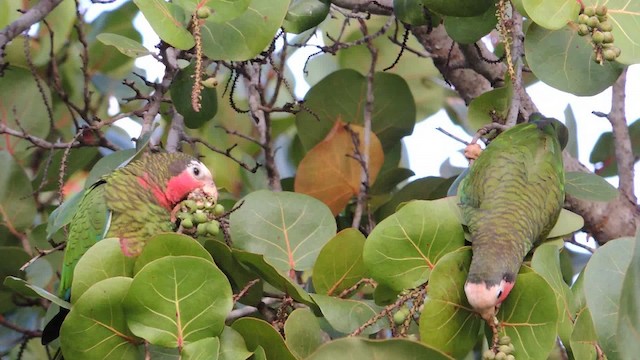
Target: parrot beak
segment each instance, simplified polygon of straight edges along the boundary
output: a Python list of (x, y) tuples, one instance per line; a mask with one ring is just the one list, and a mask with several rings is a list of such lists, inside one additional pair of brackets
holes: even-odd
[(499, 303), (496, 295), (499, 285), (496, 285), (488, 287), (484, 282), (476, 283), (467, 282), (465, 285), (464, 290), (470, 305), (480, 314), (482, 318), (488, 321), (494, 317), (496, 313), (496, 307)]
[(212, 182), (207, 184), (202, 187), (203, 192), (208, 196), (211, 197), (217, 202), (218, 196), (218, 191), (216, 185)]

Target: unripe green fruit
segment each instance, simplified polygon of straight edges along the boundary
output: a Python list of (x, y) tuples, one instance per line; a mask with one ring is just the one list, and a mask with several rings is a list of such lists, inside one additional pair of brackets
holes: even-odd
[(495, 357), (496, 360), (506, 360), (507, 356), (508, 355), (503, 352), (498, 352)]
[(603, 35), (604, 35), (604, 39), (603, 42), (606, 43), (612, 43), (614, 42), (614, 38), (611, 32), (604, 32)]
[(593, 43), (597, 44), (601, 44), (604, 40), (604, 33), (603, 33), (599, 31), (595, 31), (592, 35), (592, 39)]
[(595, 10), (595, 14), (599, 16), (606, 16), (607, 12), (607, 7), (603, 5), (598, 5)]
[(205, 208), (205, 203), (202, 201), (196, 201), (196, 205), (197, 209), (201, 210)]
[(599, 19), (595, 16), (593, 16), (589, 18), (586, 23), (589, 27), (593, 28), (597, 28), (600, 23)]
[(605, 60), (610, 61), (615, 61), (617, 57), (615, 50), (611, 49), (605, 49), (603, 52), (603, 56)]
[(483, 354), (483, 359), (486, 360), (491, 360), (495, 359), (496, 355), (492, 350), (486, 350)]
[(208, 18), (211, 14), (211, 10), (208, 6), (205, 6), (201, 7), (196, 10), (196, 16), (200, 19), (204, 19)]
[(207, 233), (207, 224), (205, 223), (202, 223), (198, 224), (196, 233), (200, 236), (208, 234)]
[(207, 215), (203, 212), (196, 212), (193, 217), (193, 221), (198, 224), (203, 223), (208, 221)]
[(613, 49), (616, 54), (616, 57), (619, 57), (621, 54), (621, 49), (617, 47), (613, 46), (615, 47), (612, 47), (612, 51)]
[(506, 360), (515, 360), (515, 356), (511, 354), (509, 354), (508, 356), (507, 354)]
[(612, 25), (610, 22), (606, 21), (602, 22), (600, 22), (598, 26), (598, 29), (604, 32), (607, 32), (612, 31)]
[(186, 219), (181, 222), (181, 226), (186, 229), (190, 229), (193, 228), (194, 225), (192, 220), (190, 219)]
[(176, 216), (178, 219), (183, 220), (190, 218), (191, 218), (191, 214), (187, 212), (178, 212)]
[(189, 199), (184, 201), (183, 200), (183, 205), (187, 207), (187, 208), (191, 210), (195, 210), (197, 206), (196, 203), (196, 201)]
[(578, 34), (581, 36), (585, 36), (589, 34), (590, 32), (590, 31), (589, 27), (585, 24), (580, 24), (578, 27)]
[(596, 14), (596, 10), (595, 7), (586, 7), (584, 10), (584, 14), (586, 14), (588, 16), (594, 16)]
[(406, 318), (409, 314), (409, 309), (406, 307), (402, 307), (393, 315), (393, 319), (396, 325), (400, 325), (403, 324)]
[(215, 216), (219, 216), (223, 214), (224, 214), (225, 210), (224, 206), (220, 204), (216, 204), (214, 208), (213, 209), (213, 213)]
[(213, 77), (208, 78), (208, 79), (201, 81), (201, 83), (204, 87), (211, 88), (215, 88), (218, 84), (217, 78)]
[(585, 14), (580, 14), (578, 19), (578, 23), (581, 24), (586, 24), (589, 18), (589, 16)]
[(502, 336), (499, 340), (499, 344), (502, 345), (507, 345), (511, 344), (511, 340), (510, 336), (506, 335), (504, 336)]
[(512, 350), (510, 346), (506, 345), (500, 345), (498, 349), (499, 351), (504, 353), (507, 354), (511, 354), (512, 352)]
[(220, 230), (219, 225), (220, 224), (216, 221), (212, 221), (208, 223), (206, 228), (208, 233), (213, 236), (217, 236), (218, 235)]

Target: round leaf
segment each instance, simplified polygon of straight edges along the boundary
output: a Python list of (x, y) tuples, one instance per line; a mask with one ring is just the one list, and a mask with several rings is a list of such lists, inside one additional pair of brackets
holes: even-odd
[(135, 277), (125, 300), (124, 306), (128, 325), (132, 332), (154, 344), (167, 347), (178, 347), (204, 338), (216, 336), (222, 332), (225, 318), (233, 305), (231, 288), (224, 274), (211, 262), (201, 258), (188, 256), (168, 256), (149, 263)]
[[(640, 63), (640, 45), (637, 40), (636, 34), (640, 33), (640, 2), (624, 0), (610, 0), (605, 3), (608, 9), (607, 15), (613, 26), (612, 32), (615, 37), (615, 45), (621, 49), (621, 56), (615, 60), (625, 65)], [(592, 0), (587, 3), (593, 3)]]
[(442, 256), (464, 245), (464, 236), (463, 229), (459, 222), (458, 217), (448, 204), (446, 199), (432, 201), (413, 201), (404, 206), (397, 212), (384, 220), (374, 228), (365, 244), (363, 255), (364, 262), (372, 277), (378, 281), (396, 290), (413, 288), (423, 283), (429, 279), (429, 275), (435, 264)]
[(571, 351), (575, 359), (597, 359), (597, 352), (596, 347), (598, 342), (593, 323), (591, 313), (588, 308), (583, 308), (576, 317), (570, 343), (571, 347)]
[(320, 24), (328, 15), (330, 6), (329, 2), (325, 0), (293, 0), (285, 17), (284, 27), (287, 32), (299, 34)]
[(251, 0), (214, 1), (188, 0), (175, 0), (174, 2), (186, 10), (184, 12), (191, 14), (199, 8), (203, 6), (208, 6), (212, 10), (210, 16), (206, 19), (216, 22), (226, 22), (235, 18), (243, 14), (247, 9), (251, 1)]
[(634, 248), (632, 257), (623, 282), (622, 291), (620, 297), (620, 309), (618, 322), (617, 339), (620, 352), (623, 358), (632, 358), (640, 352), (640, 234), (637, 234), (634, 240)]
[(113, 277), (97, 283), (85, 292), (75, 303), (72, 310), (63, 322), (60, 332), (61, 345), (64, 358), (69, 360), (80, 359), (105, 359), (110, 358), (138, 360), (143, 354), (139, 346), (143, 341), (135, 337), (128, 328), (125, 315), (123, 311), (123, 301), (131, 284), (132, 279), (123, 277)]
[(552, 30), (556, 30), (565, 26), (571, 21), (576, 21), (580, 10), (580, 3), (574, 0), (522, 0), (523, 5), (528, 15), (534, 22), (543, 27)]
[(576, 30), (566, 27), (560, 30), (548, 30), (536, 24), (532, 24), (527, 28), (525, 47), (526, 60), (534, 74), (545, 83), (557, 89), (581, 96), (586, 96), (598, 94), (614, 83), (622, 72), (622, 67), (607, 61), (602, 65), (596, 64), (593, 59), (594, 55), (592, 46), (588, 37), (582, 37), (578, 35)]
[(231, 326), (232, 328), (243, 336), (247, 344), (248, 349), (253, 351), (260, 346), (264, 349), (267, 359), (290, 360), (295, 360), (295, 358), (287, 347), (281, 335), (268, 323), (262, 320), (254, 318), (245, 318), (237, 319)]
[(110, 238), (99, 241), (89, 249), (80, 259), (77, 263), (74, 270), (71, 291), (71, 298), (74, 302), (82, 296), (82, 294), (94, 284), (105, 279), (115, 277), (132, 277), (135, 259), (124, 255), (121, 249), (119, 240), (116, 238)]
[(595, 174), (582, 172), (567, 172), (565, 175), (565, 189), (567, 194), (577, 198), (589, 201), (596, 201), (607, 202), (613, 200), (619, 196), (618, 190), (603, 178), (600, 176)]
[(383, 359), (406, 360), (428, 359), (431, 360), (447, 360), (452, 358), (424, 344), (414, 341), (404, 339), (372, 340), (356, 337), (351, 337), (332, 341), (324, 344), (306, 360), (342, 360), (365, 359)]
[(506, 118), (510, 105), (511, 99), (513, 95), (513, 89), (510, 80), (506, 86), (489, 91), (482, 94), (471, 101), (468, 111), (468, 118), (469, 126), (475, 131), (492, 122), (492, 112), (503, 118)]
[(495, 28), (497, 23), (496, 10), (496, 6), (490, 6), (484, 13), (478, 16), (468, 17), (456, 17), (450, 16), (446, 17), (444, 23), (447, 34), (454, 40), (459, 43), (468, 44), (474, 43), (490, 32)]
[(242, 200), (243, 204), (230, 216), (231, 233), (235, 247), (262, 255), (280, 271), (306, 270), (312, 267), (319, 252), (323, 245), (336, 234), (336, 223), (329, 209), (321, 202), (307, 195), (288, 192), (274, 192), (262, 190), (251, 193)]
[(547, 238), (551, 239), (568, 235), (581, 229), (584, 225), (584, 220), (581, 216), (570, 211), (565, 209), (562, 209), (556, 223), (548, 235)]
[(200, 257), (213, 263), (213, 259), (207, 250), (194, 239), (186, 235), (174, 233), (159, 234), (150, 238), (144, 248), (141, 254), (136, 258), (133, 273), (136, 274), (146, 265), (151, 262), (166, 256), (189, 256)]
[(476, 16), (485, 12), (490, 6), (494, 4), (494, 1), (488, 0), (478, 0), (474, 1), (460, 0), (420, 0), (428, 9), (442, 15), (465, 17)]
[[(0, 182), (0, 222), (11, 224), (17, 231), (21, 231), (33, 224), (36, 213), (36, 205), (32, 196), (33, 190), (27, 174), (7, 151), (0, 151)], [(0, 149), (4, 149), (2, 143), (5, 140), (0, 140)], [(2, 91), (0, 84), (0, 95)], [(0, 96), (0, 99), (6, 99)]]
[(193, 109), (191, 98), (195, 79), (195, 65), (192, 64), (185, 68), (180, 70), (173, 81), (170, 89), (173, 102), (176, 109), (184, 118), (185, 125), (189, 128), (193, 129), (197, 129), (201, 127), (216, 115), (218, 106), (217, 99), (217, 93), (215, 88), (203, 87), (201, 91), (201, 96), (200, 101), (201, 107), (198, 112)]
[[(383, 310), (382, 308), (376, 305), (372, 301), (364, 300), (344, 299), (318, 294), (310, 294), (313, 299), (320, 308), (325, 318), (334, 329), (342, 333), (348, 334), (354, 331)], [(384, 328), (387, 323), (387, 319), (383, 318), (362, 331), (362, 334), (372, 334)]]
[(315, 263), (313, 270), (313, 283), (316, 293), (336, 296), (346, 289), (351, 287), (364, 277), (366, 276), (366, 270), (362, 258), (362, 254), (365, 242), (365, 239), (361, 232), (353, 228), (348, 228), (341, 231), (322, 248)]
[(219, 338), (221, 344), (219, 356), (219, 360), (245, 360), (251, 356), (251, 352), (247, 349), (246, 344), (242, 335), (232, 328), (228, 326), (225, 326), (223, 331)]
[(299, 308), (290, 313), (284, 326), (285, 337), (287, 345), (296, 356), (298, 358), (303, 359), (307, 357), (323, 343), (323, 334), (318, 321), (314, 314), (309, 309)]
[(220, 342), (219, 338), (209, 337), (188, 344), (184, 347), (181, 354), (182, 356), (181, 358), (185, 360), (218, 360), (219, 358)]
[(130, 57), (135, 58), (148, 55), (151, 53), (139, 42), (121, 35), (110, 33), (103, 33), (99, 35), (98, 34), (97, 39), (105, 45), (109, 45), (114, 47), (123, 54)]
[(153, 29), (162, 40), (175, 47), (182, 50), (190, 50), (195, 44), (194, 36), (185, 28), (184, 23), (186, 19), (185, 14), (183, 9), (177, 5), (160, 0), (133, 0)]
[(393, 0), (393, 8), (394, 12), (398, 19), (404, 23), (411, 25), (418, 26), (425, 25), (429, 24), (430, 20), (425, 14), (425, 7), (422, 0)]

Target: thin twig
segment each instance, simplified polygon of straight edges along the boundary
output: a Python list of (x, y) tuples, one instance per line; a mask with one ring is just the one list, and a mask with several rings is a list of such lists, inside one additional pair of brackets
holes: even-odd
[(251, 288), (261, 280), (259, 279), (255, 279), (250, 281), (249, 281), (238, 294), (234, 294), (233, 296), (233, 300), (234, 304), (239, 301), (242, 297), (244, 297)]
[(41, 250), (36, 247), (37, 255), (36, 255), (27, 262), (21, 266), (19, 270), (21, 271), (25, 271), (29, 266), (39, 259), (51, 253), (62, 250), (66, 247), (66, 242), (63, 242), (52, 248), (51, 249)]
[(7, 214), (7, 213), (2, 205), (0, 205), (0, 215), (3, 219), (2, 224), (8, 229), (10, 233), (17, 237), (20, 241), (24, 251), (31, 256), (32, 252), (30, 243), (28, 238), (26, 234), (19, 232), (13, 225)]
[(42, 332), (38, 330), (31, 330), (23, 328), (17, 325), (10, 322), (1, 314), (0, 315), (0, 325), (7, 328), (22, 334), (28, 337), (29, 338), (41, 337), (42, 336)]
[(436, 129), (444, 134), (457, 141), (460, 142), (465, 145), (469, 145), (470, 143), (454, 135), (441, 127), (436, 128)]

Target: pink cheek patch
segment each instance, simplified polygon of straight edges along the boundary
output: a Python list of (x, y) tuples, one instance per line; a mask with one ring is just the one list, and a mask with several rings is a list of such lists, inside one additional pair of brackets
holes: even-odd
[(176, 204), (186, 197), (189, 193), (198, 188), (203, 186), (204, 184), (192, 177), (188, 170), (185, 170), (178, 175), (171, 178), (167, 184), (166, 197), (172, 204)]
[(514, 283), (508, 282), (504, 282), (503, 291), (501, 295), (498, 299), (498, 303), (502, 303), (508, 296), (514, 286)]

